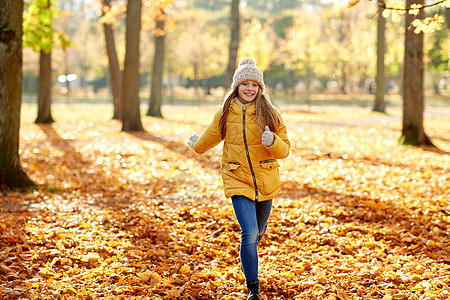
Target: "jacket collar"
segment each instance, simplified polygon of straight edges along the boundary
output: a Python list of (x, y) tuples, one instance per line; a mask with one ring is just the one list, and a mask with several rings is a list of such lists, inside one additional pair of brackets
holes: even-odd
[(255, 112), (256, 108), (255, 107), (255, 101), (253, 101), (250, 103), (245, 105), (238, 105), (234, 99), (230, 107), (230, 110), (234, 113), (242, 113), (243, 109), (244, 106), (246, 107), (246, 110), (248, 113)]

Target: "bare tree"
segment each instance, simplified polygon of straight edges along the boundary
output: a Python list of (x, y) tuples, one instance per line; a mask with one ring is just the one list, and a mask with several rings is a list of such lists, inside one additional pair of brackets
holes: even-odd
[(232, 0), (231, 5), (231, 38), (229, 46), (229, 56), (227, 68), (226, 73), (225, 84), (225, 88), (231, 86), (233, 75), (236, 67), (240, 38), (240, 25), (239, 0)]
[(0, 3), (0, 75), (0, 189), (7, 187), (12, 188), (33, 186), (34, 184), (25, 173), (21, 166), (18, 151), (19, 143), (20, 112), (22, 91), (22, 36), (23, 8), (24, 4), (22, 0), (2, 0)]
[(122, 88), (121, 105), (122, 131), (143, 131), (140, 114), (140, 102), (139, 93), (140, 87), (139, 64), (140, 53), (139, 48), (140, 44), (141, 12), (142, 0), (129, 0), (127, 6), (126, 29), (126, 48), (125, 61), (122, 84)]

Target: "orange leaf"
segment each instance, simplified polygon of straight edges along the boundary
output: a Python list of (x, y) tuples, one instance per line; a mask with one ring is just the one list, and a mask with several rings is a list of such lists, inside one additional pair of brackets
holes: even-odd
[(349, 8), (354, 6), (360, 2), (359, 0), (351, 0), (350, 2), (349, 0), (348, 6)]

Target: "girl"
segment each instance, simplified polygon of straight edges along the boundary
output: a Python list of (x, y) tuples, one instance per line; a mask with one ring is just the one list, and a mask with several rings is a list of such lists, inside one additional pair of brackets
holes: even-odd
[(257, 300), (261, 299), (259, 288), (257, 246), (265, 232), (272, 205), (272, 199), (279, 193), (281, 186), (277, 159), (288, 157), (290, 146), (285, 126), (280, 115), (263, 93), (264, 87), (263, 76), (254, 59), (246, 57), (242, 59), (234, 74), (230, 93), (225, 100), (223, 105), (216, 113), (212, 122), (201, 137), (193, 135), (188, 143), (196, 153), (204, 153), (224, 140), (221, 172), (226, 196), (232, 198), (234, 212), (241, 228), (240, 258), (249, 294), (248, 300)]

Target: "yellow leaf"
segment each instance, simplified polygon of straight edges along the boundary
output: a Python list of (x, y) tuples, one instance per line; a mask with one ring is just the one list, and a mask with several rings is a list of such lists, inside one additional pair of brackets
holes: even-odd
[(345, 291), (339, 290), (337, 293), (339, 298), (343, 300), (349, 300), (352, 298), (344, 292)]
[(419, 247), (419, 245), (415, 244), (413, 245), (412, 246), (411, 244), (410, 249), (413, 250)]
[(145, 282), (149, 280), (152, 274), (151, 274), (152, 272), (148, 270), (145, 270), (147, 271), (141, 273), (137, 273), (137, 277), (138, 277), (140, 281)]
[(352, 7), (359, 3), (361, 1), (357, 0), (351, 0), (350, 2), (349, 0), (348, 7)]
[(56, 247), (59, 248), (57, 249), (61, 251), (65, 250), (65, 247), (61, 241), (59, 241), (56, 245)]
[(129, 241), (127, 241), (123, 244), (122, 245), (122, 246), (125, 250), (126, 249), (134, 248), (133, 244)]
[(158, 273), (150, 271), (145, 271), (150, 273), (148, 273), (149, 275), (149, 279), (151, 279), (153, 281), (158, 282), (162, 282), (163, 278)]
[(431, 248), (441, 248), (441, 247), (440, 243), (438, 243), (432, 240), (431, 240), (427, 242), (427, 246)]
[(338, 209), (333, 210), (333, 214), (336, 216), (349, 216), (349, 214), (346, 210), (341, 208), (336, 208)]
[(80, 227), (85, 229), (89, 229), (91, 226), (90, 224), (83, 221), (79, 224)]
[(67, 287), (69, 288), (65, 288), (63, 291), (64, 294), (76, 295), (78, 293), (76, 289), (72, 287)]
[(396, 10), (396, 12), (392, 12), (392, 21), (397, 22), (399, 22), (401, 19), (400, 12), (399, 14)]
[(390, 295), (386, 295), (381, 299), (384, 300), (393, 300), (393, 297)]
[(421, 4), (411, 4), (410, 9), (408, 13), (416, 16), (420, 13), (420, 8), (421, 10), (422, 6)]
[(416, 27), (422, 24), (422, 21), (419, 19), (415, 19), (412, 23), (412, 25)]
[(52, 270), (46, 267), (42, 269), (37, 273), (41, 276), (45, 278), (51, 277), (55, 275), (55, 272)]
[(90, 253), (84, 256), (81, 260), (83, 262), (90, 262), (88, 263), (97, 262), (101, 258), (99, 254), (94, 252), (90, 252)]
[(378, 203), (372, 200), (361, 200), (362, 203), (368, 207), (374, 209), (383, 209), (384, 207), (385, 206), (381, 203)]
[(181, 274), (186, 274), (190, 273), (190, 266), (189, 266), (185, 264), (185, 265), (182, 266), (179, 271)]
[(416, 27), (414, 31), (415, 34), (419, 34), (422, 30), (422, 27)]
[(168, 292), (169, 296), (174, 298), (178, 298), (182, 295), (181, 294), (179, 290), (180, 289), (175, 288), (173, 289)]

